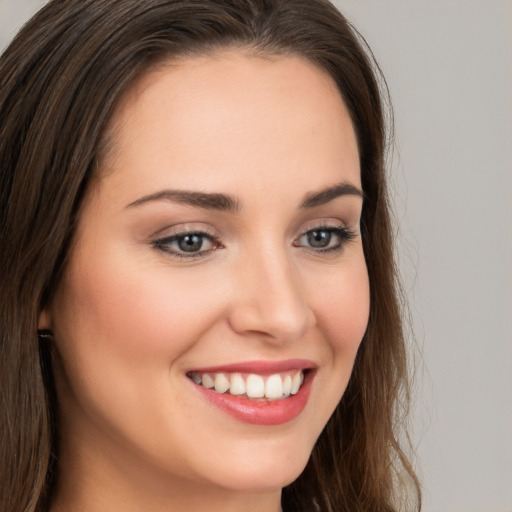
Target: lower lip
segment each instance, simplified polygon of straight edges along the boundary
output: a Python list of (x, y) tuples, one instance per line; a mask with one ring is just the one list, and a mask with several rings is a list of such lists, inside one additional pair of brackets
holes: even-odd
[(249, 424), (270, 426), (284, 424), (296, 418), (304, 409), (308, 401), (313, 377), (313, 371), (308, 371), (304, 377), (304, 381), (297, 394), (288, 397), (283, 399), (270, 401), (262, 400), (252, 400), (234, 395), (218, 393), (211, 389), (209, 389), (191, 382), (206, 400), (236, 419)]

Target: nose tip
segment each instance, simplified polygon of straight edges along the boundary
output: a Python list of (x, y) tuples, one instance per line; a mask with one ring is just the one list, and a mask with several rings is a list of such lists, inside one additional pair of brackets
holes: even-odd
[(292, 314), (288, 312), (283, 314), (283, 307), (281, 306), (280, 311), (267, 307), (263, 308), (256, 304), (246, 304), (233, 309), (230, 315), (230, 325), (237, 333), (254, 333), (262, 335), (282, 343), (289, 343), (301, 338), (312, 324), (312, 313), (305, 309), (302, 311), (297, 311)]
[(265, 279), (253, 278), (250, 292), (246, 287), (243, 297), (233, 305), (229, 315), (229, 322), (233, 330), (241, 334), (254, 333), (276, 343), (287, 344), (300, 339), (315, 322), (315, 316), (308, 302), (297, 277), (281, 271), (278, 276), (274, 275)]

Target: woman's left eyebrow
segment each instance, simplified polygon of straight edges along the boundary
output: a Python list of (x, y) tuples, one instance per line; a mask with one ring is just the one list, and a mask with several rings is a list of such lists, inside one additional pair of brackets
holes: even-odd
[(341, 196), (350, 195), (359, 197), (364, 199), (364, 192), (356, 186), (348, 182), (342, 182), (335, 185), (318, 191), (307, 194), (300, 205), (300, 209), (307, 209), (323, 205)]
[(195, 191), (177, 190), (172, 190), (168, 189), (144, 196), (129, 204), (127, 208), (138, 206), (149, 202), (158, 201), (169, 201), (174, 203), (187, 205), (201, 208), (235, 213), (239, 211), (240, 205), (238, 200), (228, 195), (219, 193), (208, 193)]

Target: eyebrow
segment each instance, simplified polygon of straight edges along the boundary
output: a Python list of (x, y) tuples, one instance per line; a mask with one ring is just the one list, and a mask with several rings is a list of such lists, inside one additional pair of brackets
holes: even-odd
[(338, 184), (315, 192), (307, 194), (300, 206), (301, 209), (305, 209), (312, 208), (326, 204), (339, 197), (347, 195), (356, 196), (364, 199), (364, 194), (362, 190), (348, 182), (342, 182)]
[[(193, 191), (179, 190), (170, 190), (169, 189), (146, 195), (129, 204), (128, 208), (138, 206), (150, 202), (163, 200), (210, 210), (214, 210), (235, 213), (240, 210), (240, 203), (235, 197), (220, 193), (209, 193)], [(300, 205), (300, 209), (308, 209), (323, 205), (341, 196), (350, 195), (364, 198), (364, 193), (358, 187), (346, 182), (345, 182), (314, 192), (307, 194)]]
[(176, 190), (165, 190), (144, 196), (129, 204), (128, 207), (132, 207), (154, 201), (164, 200), (180, 204), (188, 205), (206, 209), (222, 211), (234, 213), (239, 211), (240, 207), (239, 201), (232, 197), (221, 193), (207, 193), (194, 191)]

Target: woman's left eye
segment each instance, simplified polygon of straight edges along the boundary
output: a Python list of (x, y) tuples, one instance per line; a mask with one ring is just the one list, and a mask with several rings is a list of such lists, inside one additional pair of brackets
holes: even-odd
[(343, 226), (336, 227), (321, 227), (308, 230), (300, 236), (294, 244), (295, 246), (304, 247), (320, 252), (327, 252), (341, 250), (345, 244), (356, 236), (354, 232)]
[(173, 255), (184, 258), (201, 256), (217, 248), (219, 245), (216, 239), (212, 236), (203, 232), (189, 232), (187, 233), (179, 233), (155, 241), (153, 245), (157, 248)]

